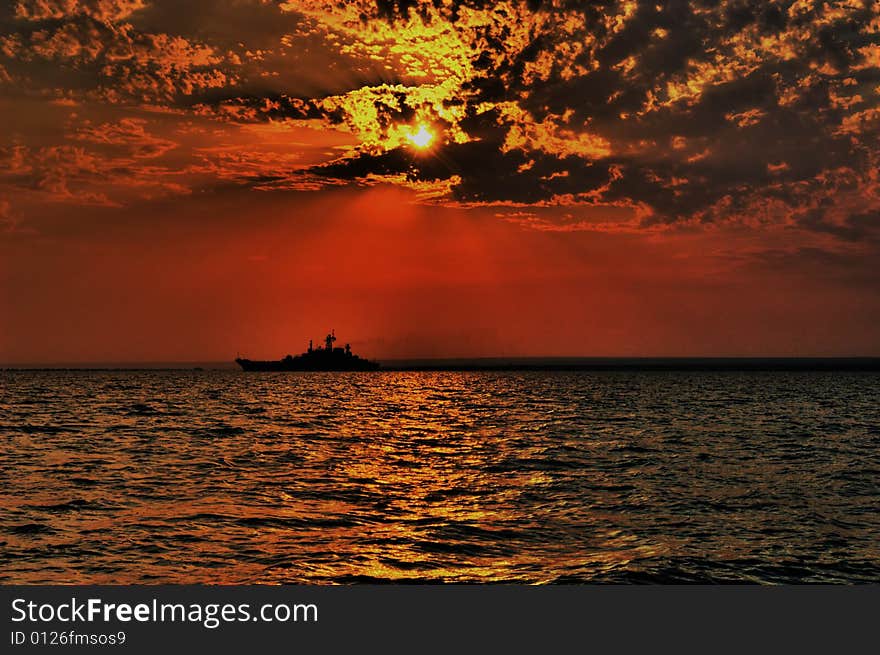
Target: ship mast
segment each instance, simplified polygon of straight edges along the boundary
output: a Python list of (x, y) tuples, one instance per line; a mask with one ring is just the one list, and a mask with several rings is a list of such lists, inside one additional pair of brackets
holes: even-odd
[(335, 336), (335, 329), (332, 329), (330, 334), (328, 334), (325, 340), (326, 346), (326, 351), (333, 352), (333, 344), (337, 339)]

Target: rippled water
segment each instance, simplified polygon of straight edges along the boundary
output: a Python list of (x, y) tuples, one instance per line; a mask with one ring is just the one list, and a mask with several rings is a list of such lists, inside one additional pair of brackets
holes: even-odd
[(0, 372), (0, 468), (3, 477), (0, 519), (0, 581), (8, 583), (341, 583), (387, 581), (646, 582), (880, 582), (880, 414), (876, 373), (511, 373), (244, 374), (231, 371), (150, 371), (142, 372)]

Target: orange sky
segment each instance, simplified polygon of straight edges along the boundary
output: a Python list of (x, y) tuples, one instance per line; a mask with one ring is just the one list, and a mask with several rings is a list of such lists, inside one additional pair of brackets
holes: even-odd
[(201, 0), (185, 7), (163, 0), (22, 0), (0, 10), (0, 296), (0, 363), (229, 360), (238, 352), (267, 359), (298, 352), (332, 328), (359, 353), (376, 358), (543, 355), (623, 356), (778, 355), (880, 355), (880, 288), (875, 270), (880, 253), (878, 155), (880, 117), (880, 10), (871, 2), (832, 3), (820, 9), (800, 2), (646, 5), (630, 2), (579, 3), (377, 2), (346, 3)]

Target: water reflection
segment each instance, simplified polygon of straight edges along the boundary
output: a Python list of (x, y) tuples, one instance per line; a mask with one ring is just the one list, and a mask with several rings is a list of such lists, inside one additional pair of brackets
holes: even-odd
[(245, 375), (231, 372), (148, 372), (42, 372), (0, 373), (0, 429), (5, 492), (2, 497), (0, 581), (7, 582), (103, 583), (152, 582), (248, 583), (398, 581), (517, 581), (533, 583), (593, 581), (878, 581), (878, 418), (875, 374), (737, 373), (427, 373)]

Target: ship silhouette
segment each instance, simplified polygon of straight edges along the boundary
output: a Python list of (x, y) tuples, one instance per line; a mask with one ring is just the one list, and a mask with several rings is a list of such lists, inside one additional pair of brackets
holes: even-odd
[(271, 360), (267, 361), (253, 360), (237, 357), (235, 360), (244, 371), (373, 371), (379, 369), (379, 363), (359, 357), (351, 352), (350, 343), (342, 347), (333, 347), (336, 341), (335, 330), (331, 330), (325, 339), (325, 346), (314, 348), (311, 339), (307, 351), (297, 356), (288, 355), (280, 360)]

